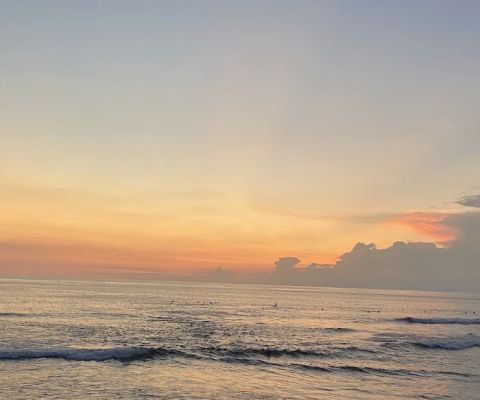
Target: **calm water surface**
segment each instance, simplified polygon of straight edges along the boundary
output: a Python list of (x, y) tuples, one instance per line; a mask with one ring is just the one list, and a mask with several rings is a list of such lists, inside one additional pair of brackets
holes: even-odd
[(397, 291), (172, 283), (141, 283), (11, 280), (0, 280), (0, 399), (74, 399), (129, 399), (134, 398), (190, 399), (480, 399), (480, 295)]

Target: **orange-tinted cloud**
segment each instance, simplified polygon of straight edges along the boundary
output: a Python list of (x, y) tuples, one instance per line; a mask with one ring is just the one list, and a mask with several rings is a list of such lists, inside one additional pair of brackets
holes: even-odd
[(457, 230), (453, 227), (446, 224), (446, 220), (452, 214), (439, 212), (413, 212), (411, 213), (405, 214), (393, 217), (388, 219), (386, 223), (410, 228), (423, 235), (438, 241), (450, 241), (455, 239), (457, 235)]

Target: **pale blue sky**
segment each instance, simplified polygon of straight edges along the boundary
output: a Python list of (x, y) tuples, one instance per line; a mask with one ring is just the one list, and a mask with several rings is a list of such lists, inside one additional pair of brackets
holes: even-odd
[[(319, 182), (352, 197), (366, 184), (374, 192), (392, 182), (391, 193), (400, 198), (398, 191), (415, 190), (420, 194), (426, 184), (430, 194), (443, 196), (479, 182), (479, 168), (472, 168), (480, 140), (477, 112), (480, 95), (478, 75), (480, 64), (480, 3), (473, 1), (237, 1), (10, 1), (3, 4), (0, 20), (2, 115), (5, 159), (15, 158), (9, 165), (15, 174), (20, 153), (26, 155), (25, 170), (32, 168), (50, 177), (57, 167), (86, 181), (95, 167), (96, 179), (146, 179), (171, 173), (170, 179), (190, 179), (199, 173), (217, 176), (220, 183), (246, 179), (248, 188), (272, 184), (272, 196), (292, 194), (279, 188), (285, 184), (303, 195), (317, 197)], [(229, 171), (218, 171), (218, 165), (229, 164)]]

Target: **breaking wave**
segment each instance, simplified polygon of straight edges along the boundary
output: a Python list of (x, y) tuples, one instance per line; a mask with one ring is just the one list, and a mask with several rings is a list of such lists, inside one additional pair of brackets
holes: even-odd
[(374, 351), (351, 346), (346, 348), (339, 348), (329, 351), (322, 351), (310, 349), (287, 349), (267, 347), (249, 348), (234, 348), (210, 347), (193, 349), (188, 352), (172, 349), (140, 347), (127, 347), (96, 349), (76, 349), (72, 348), (37, 350), (0, 351), (0, 360), (22, 360), (48, 358), (78, 361), (105, 361), (109, 360), (128, 361), (161, 357), (180, 357), (244, 363), (249, 362), (260, 362), (264, 359), (277, 358), (323, 358), (335, 356), (341, 354), (360, 352), (364, 351), (369, 352)]
[(410, 323), (425, 324), (448, 324), (471, 325), (475, 325), (480, 324), (480, 318), (473, 319), (463, 318), (427, 318), (407, 317), (396, 319), (399, 321)]

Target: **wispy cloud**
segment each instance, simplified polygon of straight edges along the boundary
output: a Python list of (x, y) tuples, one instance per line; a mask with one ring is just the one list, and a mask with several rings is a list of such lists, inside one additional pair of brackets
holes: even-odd
[(395, 215), (394, 213), (368, 213), (353, 215), (329, 214), (305, 212), (293, 209), (281, 208), (274, 207), (263, 205), (256, 205), (252, 208), (257, 212), (270, 215), (295, 219), (318, 221), (331, 221), (361, 223), (373, 223), (380, 222)]
[(439, 241), (447, 241), (454, 240), (457, 234), (457, 230), (453, 226), (446, 224), (447, 219), (452, 215), (448, 213), (436, 212), (412, 212), (405, 214), (395, 216), (386, 220), (387, 223), (395, 225), (406, 226), (421, 234), (436, 240)]
[(461, 197), (458, 201), (457, 199), (456, 203), (466, 207), (479, 208), (480, 208), (480, 194), (476, 194), (478, 195), (468, 195)]

